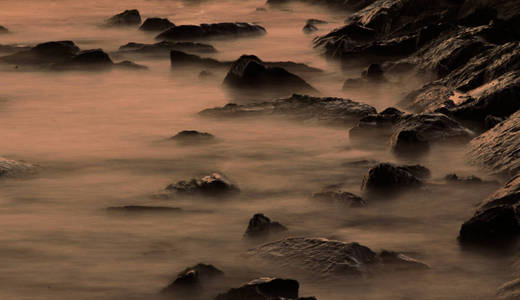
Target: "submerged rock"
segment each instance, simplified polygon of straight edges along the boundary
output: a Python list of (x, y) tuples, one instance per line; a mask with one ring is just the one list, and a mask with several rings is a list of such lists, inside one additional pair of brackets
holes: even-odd
[(308, 23), (307, 24), (306, 23), (302, 29), (303, 32), (308, 34), (313, 32), (318, 31), (318, 29), (315, 25)]
[(364, 177), (361, 188), (366, 191), (371, 192), (383, 193), (394, 192), (407, 189), (420, 187), (423, 183), (423, 180), (430, 176), (430, 171), (425, 167), (418, 165), (403, 165), (399, 166), (388, 163), (381, 163), (371, 168)]
[(264, 237), (273, 234), (279, 233), (287, 230), (287, 228), (278, 222), (272, 221), (267, 217), (263, 214), (258, 213), (254, 215), (250, 220), (244, 236), (245, 237), (253, 238), (258, 237)]
[(37, 172), (37, 166), (26, 162), (13, 160), (0, 157), (0, 178), (16, 178), (25, 176), (33, 174)]
[(207, 284), (213, 280), (223, 276), (224, 274), (223, 272), (212, 265), (199, 263), (199, 264), (187, 268), (178, 274), (175, 280), (162, 290), (161, 293), (174, 293), (179, 291), (184, 292), (188, 289), (190, 289), (195, 292), (197, 289), (201, 289), (206, 284)]
[(445, 176), (445, 181), (449, 183), (456, 184), (472, 185), (493, 184), (499, 184), (495, 181), (487, 181), (473, 175), (467, 176), (458, 176), (458, 175), (454, 173), (450, 173)]
[(221, 62), (211, 58), (203, 58), (199, 56), (175, 50), (170, 50), (170, 60), (172, 68), (178, 67), (193, 66), (197, 66), (207, 68), (214, 68), (223, 67), (229, 65), (229, 63)]
[(140, 30), (147, 31), (162, 31), (166, 30), (175, 26), (175, 24), (170, 21), (166, 18), (147, 18), (139, 28)]
[(199, 43), (189, 42), (177, 42), (163, 41), (153, 44), (149, 44), (135, 43), (131, 42), (124, 45), (119, 48), (119, 53), (124, 54), (156, 55), (160, 54), (169, 55), (171, 50), (183, 51), (190, 53), (214, 53), (218, 51), (211, 45)]
[(340, 190), (328, 190), (330, 191), (325, 191), (313, 194), (312, 199), (319, 201), (332, 203), (336, 204), (340, 206), (351, 207), (361, 207), (366, 206), (366, 201), (362, 198), (352, 193)]
[(312, 122), (333, 125), (339, 125), (352, 124), (363, 117), (377, 112), (372, 106), (347, 99), (337, 98), (321, 98), (295, 94), (289, 98), (276, 100), (272, 102), (264, 102), (244, 105), (232, 104), (228, 104), (222, 107), (207, 109), (200, 112), (201, 116), (220, 117), (236, 117), (259, 116), (287, 116), (299, 121)]
[(213, 24), (185, 25), (175, 26), (159, 34), (155, 39), (162, 40), (193, 40), (213, 38), (233, 38), (249, 36), (258, 36), (263, 35), (267, 32), (262, 26), (246, 23), (215, 23)]
[(218, 197), (232, 195), (237, 193), (240, 191), (238, 187), (233, 184), (226, 178), (222, 175), (218, 173), (214, 173), (203, 177), (199, 179), (192, 179), (188, 181), (180, 181), (174, 184), (171, 184), (166, 187), (166, 191), (175, 193), (181, 195), (199, 195), (213, 197)]
[(368, 69), (363, 72), (361, 78), (349, 79), (345, 81), (343, 86), (343, 90), (355, 89), (364, 88), (369, 88), (377, 85), (383, 83), (387, 82), (382, 67), (378, 64), (371, 64)]
[(290, 279), (272, 278), (264, 277), (252, 281), (238, 288), (233, 288), (224, 293), (218, 295), (215, 300), (261, 300), (282, 299), (293, 300), (304, 299), (302, 298), (298, 298), (299, 289), (299, 285), (298, 281)]
[(206, 132), (201, 132), (194, 130), (183, 130), (178, 133), (174, 136), (171, 137), (171, 139), (179, 142), (186, 143), (198, 143), (205, 142), (214, 141), (215, 137), (211, 134)]
[(381, 112), (368, 115), (360, 119), (356, 126), (350, 129), (349, 132), (350, 141), (354, 143), (362, 143), (366, 141), (376, 141), (382, 139), (389, 139), (393, 133), (394, 127), (402, 118), (405, 113), (393, 107), (389, 107)]
[(135, 9), (131, 9), (133, 10), (126, 10), (123, 12), (115, 15), (106, 20), (105, 25), (110, 26), (137, 26), (141, 24), (141, 17), (139, 11)]

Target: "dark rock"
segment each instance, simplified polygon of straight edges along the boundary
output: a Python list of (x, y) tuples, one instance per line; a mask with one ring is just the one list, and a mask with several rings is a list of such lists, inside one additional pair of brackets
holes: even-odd
[(211, 72), (204, 70), (200, 72), (198, 77), (203, 79), (206, 78), (210, 78), (214, 76), (215, 75)]
[(429, 175), (429, 170), (421, 165), (411, 166), (398, 166), (388, 163), (380, 163), (370, 169), (363, 179), (362, 185), (362, 189), (369, 192), (376, 192), (381, 193), (394, 192), (407, 189), (420, 187), (423, 183), (423, 179)]
[(201, 132), (193, 130), (185, 130), (177, 133), (175, 136), (171, 137), (171, 139), (179, 142), (186, 143), (197, 143), (213, 141), (215, 137), (211, 134), (206, 132)]
[(164, 31), (170, 28), (175, 26), (175, 24), (171, 22), (166, 18), (147, 18), (140, 27), (139, 29), (145, 31)]
[(1, 25), (0, 26), (0, 34), (4, 34), (9, 33), (9, 30), (5, 27)]
[(486, 132), (475, 138), (470, 142), (468, 154), (468, 161), (481, 166), (495, 173), (504, 173), (511, 176), (517, 174), (520, 170), (520, 162), (518, 149), (520, 149), (520, 112), (516, 112), (506, 120), (498, 124), (494, 127)]
[(148, 68), (148, 67), (141, 65), (135, 63), (131, 61), (130, 61), (127, 60), (116, 63), (114, 63), (113, 66), (116, 67), (124, 69), (135, 70), (147, 70)]
[(264, 237), (273, 234), (279, 233), (287, 230), (287, 228), (278, 222), (272, 221), (267, 217), (262, 214), (255, 214), (250, 220), (244, 236), (252, 238), (259, 237)]
[(302, 30), (303, 32), (309, 34), (307, 33), (311, 33), (317, 31), (318, 31), (318, 29), (315, 25), (307, 23), (303, 28)]
[(259, 300), (282, 299), (298, 299), (299, 288), (299, 284), (296, 280), (275, 278), (259, 278), (248, 283), (238, 288), (233, 288), (226, 292), (218, 295), (214, 300)]
[(484, 122), (484, 129), (487, 130), (492, 128), (503, 121), (505, 120), (502, 118), (490, 115), (489, 115), (485, 117)]
[(203, 177), (199, 179), (192, 179), (189, 181), (180, 181), (174, 184), (171, 184), (166, 187), (166, 191), (176, 193), (180, 195), (201, 195), (206, 196), (217, 197), (236, 194), (240, 191), (238, 188), (222, 175), (218, 173), (214, 173)]
[(113, 16), (107, 20), (105, 24), (108, 26), (137, 26), (141, 24), (141, 17), (139, 11), (135, 9), (131, 9), (133, 10), (126, 10), (123, 12)]
[(211, 45), (199, 43), (189, 42), (177, 42), (163, 41), (153, 44), (129, 43), (120, 47), (119, 49), (119, 53), (126, 54), (156, 55), (161, 54), (169, 55), (171, 50), (183, 51), (190, 53), (213, 53), (217, 52), (215, 48)]
[(395, 108), (391, 107), (386, 109), (378, 114), (370, 114), (360, 119), (356, 126), (350, 129), (349, 133), (350, 141), (355, 144), (362, 143), (366, 141), (376, 141), (382, 139), (388, 139), (392, 135), (394, 127), (401, 119), (404, 114), (405, 113)]
[(52, 42), (47, 42), (39, 44), (27, 51), (23, 51), (10, 55), (0, 57), (0, 61), (5, 63), (23, 65), (46, 65), (65, 61), (69, 60), (81, 50), (71, 41), (54, 41)]
[(187, 268), (178, 274), (176, 279), (172, 283), (166, 287), (160, 292), (165, 293), (173, 293), (179, 291), (183, 291), (188, 288), (189, 289), (199, 289), (201, 288), (210, 281), (220, 277), (224, 275), (223, 272), (212, 265), (198, 263), (197, 265)]
[(9, 45), (4, 45), (0, 44), (0, 53), (9, 53), (7, 54), (18, 52), (27, 51), (31, 49), (32, 48), (27, 46)]
[(464, 177), (460, 177), (457, 175), (453, 173), (445, 175), (445, 180), (450, 183), (472, 184), (479, 184), (484, 183), (482, 179), (473, 175)]
[(312, 198), (315, 200), (337, 204), (341, 206), (350, 207), (361, 207), (366, 206), (366, 201), (362, 198), (352, 193), (340, 190), (336, 190), (332, 191), (325, 191), (313, 194)]
[(34, 174), (36, 173), (38, 168), (34, 165), (23, 161), (18, 161), (4, 158), (0, 156), (0, 178), (16, 178)]
[(151, 206), (133, 205), (129, 205), (127, 206), (108, 207), (107, 210), (111, 212), (132, 213), (175, 213), (180, 212), (183, 210), (180, 208), (175, 207), (157, 206)]
[(229, 64), (225, 62), (221, 62), (211, 58), (202, 58), (199, 56), (175, 50), (170, 50), (170, 60), (172, 68), (178, 67), (193, 66), (193, 65), (198, 66), (212, 68), (224, 67)]
[(353, 124), (365, 116), (375, 113), (377, 111), (372, 106), (346, 99), (338, 98), (321, 98), (294, 94), (292, 97), (285, 99), (280, 99), (273, 102), (266, 102), (242, 105), (232, 104), (225, 105), (227, 106), (208, 109), (201, 111), (200, 114), (204, 116), (217, 117), (236, 117), (259, 116), (287, 116), (299, 121), (319, 123), (333, 125), (338, 125)]
[(266, 34), (266, 30), (262, 26), (246, 23), (215, 23), (213, 24), (185, 25), (175, 26), (163, 32), (156, 37), (156, 39), (163, 40), (196, 40), (201, 39), (231, 37), (257, 36)]
[(379, 253), (379, 257), (386, 271), (392, 270), (395, 271), (421, 270), (429, 269), (428, 265), (422, 262), (403, 254), (393, 251), (383, 250)]
[(371, 88), (375, 85), (386, 82), (387, 81), (384, 74), (382, 67), (378, 64), (371, 64), (368, 69), (363, 72), (361, 78), (351, 79), (347, 79), (344, 83), (343, 90), (354, 89), (364, 89)]
[(368, 68), (366, 75), (366, 78), (372, 81), (384, 81), (384, 73), (382, 67), (378, 64), (371, 64)]
[(322, 24), (326, 24), (329, 22), (323, 21), (325, 20), (313, 19), (308, 19), (306, 22), (306, 24), (318, 25)]
[(283, 94), (287, 92), (316, 92), (316, 90), (301, 78), (296, 75), (289, 72), (283, 68), (266, 66), (258, 57), (250, 55), (243, 55), (236, 61), (232, 65), (224, 80), (223, 84), (229, 87), (237, 89), (262, 89), (271, 91), (276, 93), (278, 91)]

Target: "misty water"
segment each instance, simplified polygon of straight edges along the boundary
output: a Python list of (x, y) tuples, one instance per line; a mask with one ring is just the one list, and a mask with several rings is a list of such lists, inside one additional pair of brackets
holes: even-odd
[[(200, 68), (172, 70), (168, 57), (112, 57), (116, 60), (129, 59), (149, 67), (146, 71), (116, 70), (104, 72), (64, 72), (20, 71), (11, 66), (1, 66), (0, 113), (1, 156), (36, 163), (40, 166), (39, 174), (21, 179), (3, 179), (0, 184), (0, 299), (157, 299), (159, 290), (170, 283), (179, 271), (198, 262), (212, 263), (228, 274), (229, 286), (236, 286), (260, 276), (289, 276), (300, 281), (302, 295), (312, 295), (321, 300), (352, 299), (479, 299), (492, 298), (498, 286), (512, 276), (508, 256), (463, 250), (456, 240), (460, 226), (474, 211), (474, 207), (497, 186), (467, 187), (447, 186), (442, 179), (448, 172), (494, 179), (470, 166), (464, 159), (462, 146), (439, 146), (424, 157), (404, 162), (391, 154), (383, 141), (369, 149), (350, 145), (347, 128), (291, 122), (281, 119), (205, 119), (196, 114), (203, 109), (249, 99), (236, 99), (220, 86), (226, 70), (213, 70), (215, 77), (199, 78)], [(285, 9), (271, 9), (261, 0), (239, 1), (106, 0), (78, 1), (5, 0), (0, 2), (0, 20), (14, 33), (0, 37), (0, 44), (33, 44), (54, 40), (73, 40), (81, 49), (102, 48), (109, 53), (129, 42), (154, 42), (154, 35), (131, 28), (106, 29), (99, 26), (107, 17), (126, 9), (138, 8), (143, 17), (167, 17), (177, 25), (235, 21), (254, 22), (265, 27), (268, 33), (263, 37), (208, 41), (219, 51), (210, 57), (231, 61), (243, 54), (254, 54), (266, 61), (295, 61), (326, 70), (323, 74), (304, 78), (326, 96), (345, 97), (371, 104), (379, 110), (396, 104), (405, 92), (417, 86), (421, 79), (410, 77), (410, 87), (391, 83), (369, 91), (343, 92), (341, 88), (345, 78), (360, 76), (361, 68), (340, 69), (338, 62), (325, 60), (312, 45), (313, 34), (305, 35), (301, 29), (309, 17), (329, 21), (315, 34), (323, 34), (344, 23), (346, 13), (296, 4)], [(283, 236), (311, 236), (358, 242), (375, 250), (388, 249), (404, 252), (431, 265), (431, 270), (352, 280), (318, 280), (311, 275), (287, 274), (286, 270), (247, 263), (241, 254), (260, 243), (241, 239), (249, 218), (259, 211), (287, 226), (290, 230)], [(331, 184), (342, 184), (345, 190), (359, 194), (362, 176), (375, 161), (421, 163), (432, 170), (432, 184), (421, 190), (385, 201), (371, 202), (364, 208), (341, 208), (311, 201), (308, 196)], [(232, 199), (158, 199), (151, 197), (171, 183), (215, 172), (222, 172), (241, 188), (242, 194)], [(175, 214), (110, 214), (105, 208), (119, 205), (150, 205), (180, 207), (185, 211)], [(200, 146), (181, 145), (167, 140), (176, 133), (187, 129), (210, 132), (218, 138), (216, 143)]]

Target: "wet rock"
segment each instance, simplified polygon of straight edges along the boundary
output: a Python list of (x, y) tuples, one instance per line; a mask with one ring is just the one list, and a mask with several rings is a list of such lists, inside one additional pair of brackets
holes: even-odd
[(480, 184), (484, 182), (482, 179), (473, 175), (469, 176), (461, 177), (454, 173), (450, 173), (452, 174), (448, 174), (445, 176), (445, 180), (450, 183), (473, 184)]
[(404, 112), (392, 107), (390, 107), (377, 114), (370, 114), (360, 119), (356, 126), (349, 130), (349, 135), (351, 143), (363, 143), (366, 141), (375, 141), (381, 139), (387, 139), (391, 137), (394, 127), (401, 119), (404, 114)]
[(85, 50), (78, 53), (77, 55), (73, 56), (71, 63), (73, 64), (82, 65), (96, 66), (103, 67), (112, 66), (113, 62), (107, 53), (100, 49), (94, 49), (90, 50)]
[(0, 34), (4, 34), (9, 33), (9, 30), (5, 27), (1, 25), (0, 26)]
[(271, 234), (281, 233), (279, 232), (287, 231), (287, 228), (278, 222), (272, 221), (267, 217), (262, 214), (255, 214), (249, 221), (248, 226), (244, 235), (244, 237), (252, 238), (259, 237), (265, 237)]
[(333, 190), (331, 191), (325, 191), (313, 194), (312, 199), (319, 201), (332, 203), (336, 204), (340, 206), (351, 207), (361, 207), (366, 206), (366, 201), (362, 198), (352, 193), (340, 190)]
[(114, 63), (113, 66), (119, 68), (123, 69), (136, 70), (147, 70), (148, 68), (148, 67), (143, 65), (137, 64), (131, 61), (130, 61), (127, 60), (116, 63)]
[(180, 208), (175, 207), (157, 206), (152, 206), (132, 205), (129, 205), (125, 206), (121, 206), (109, 207), (106, 209), (110, 212), (131, 213), (177, 213), (182, 211), (182, 209)]
[(298, 281), (290, 279), (270, 278), (264, 277), (252, 281), (238, 288), (233, 288), (224, 293), (218, 295), (214, 300), (259, 300), (282, 299), (298, 299), (299, 287)]
[(23, 65), (46, 65), (65, 61), (69, 60), (81, 50), (71, 41), (53, 41), (39, 44), (27, 51), (23, 51), (10, 55), (0, 57), (0, 61), (5, 63)]
[(37, 166), (26, 162), (13, 160), (1, 157), (0, 158), (0, 178), (17, 178), (37, 173)]
[(175, 26), (163, 32), (155, 38), (159, 40), (193, 40), (213, 38), (232, 38), (263, 35), (267, 32), (262, 26), (246, 23), (215, 23), (213, 24), (186, 25)]
[(318, 29), (315, 25), (307, 23), (302, 29), (303, 32), (308, 34), (313, 32), (318, 31)]
[(274, 67), (266, 66), (258, 57), (250, 55), (243, 55), (236, 61), (232, 65), (224, 80), (223, 85), (237, 89), (260, 89), (274, 91), (280, 91), (280, 93), (293, 92), (315, 92), (317, 91), (304, 80), (296, 75), (280, 67)]
[(175, 26), (175, 24), (170, 21), (166, 18), (147, 18), (140, 27), (139, 29), (145, 31), (164, 31), (170, 28)]
[(510, 242), (516, 240), (520, 232), (519, 214), (520, 194), (520, 175), (513, 178), (486, 199), (480, 206), (474, 216), (464, 223), (461, 227), (459, 235), (459, 242), (467, 244), (478, 244), (492, 246), (506, 242)]
[(199, 264), (187, 268), (178, 274), (175, 280), (162, 290), (161, 293), (174, 293), (178, 291), (184, 291), (187, 289), (191, 289), (194, 291), (201, 288), (206, 284), (213, 280), (223, 276), (224, 274), (223, 272), (212, 265), (199, 263)]
[(124, 54), (130, 54), (153, 55), (161, 55), (159, 54), (169, 55), (171, 50), (175, 50), (180, 51), (191, 53), (213, 53), (217, 52), (215, 48), (212, 45), (199, 43), (189, 42), (177, 42), (164, 41), (153, 44), (131, 43), (124, 45), (119, 48), (119, 53)]
[(137, 26), (141, 24), (141, 17), (139, 11), (135, 9), (131, 9), (133, 10), (126, 10), (123, 12), (115, 15), (109, 18), (105, 23), (105, 25), (110, 26)]
[(520, 112), (516, 112), (506, 120), (498, 124), (494, 127), (472, 140), (469, 145), (469, 150), (467, 154), (467, 158), (471, 163), (479, 165), (495, 173), (504, 173), (511, 176), (517, 174), (520, 170), (520, 163), (518, 149), (520, 149), (520, 134), (518, 134), (520, 130)]
[(234, 104), (228, 104), (223, 107), (207, 109), (200, 112), (201, 116), (218, 117), (237, 117), (260, 116), (287, 116), (299, 121), (310, 122), (333, 125), (340, 125), (353, 124), (365, 116), (375, 113), (377, 111), (372, 106), (347, 99), (337, 98), (321, 98), (295, 94), (289, 98), (276, 100), (272, 102), (265, 102), (242, 105)]
[(215, 68), (224, 67), (229, 64), (225, 62), (221, 62), (211, 58), (203, 58), (199, 56), (175, 50), (170, 50), (170, 60), (172, 68), (178, 67), (195, 66), (203, 67), (208, 68)]
[(171, 137), (171, 139), (179, 142), (186, 143), (202, 143), (212, 141), (214, 141), (215, 137), (211, 134), (206, 132), (201, 132), (194, 130), (184, 130), (179, 132), (175, 135)]
[(363, 71), (361, 78), (352, 79), (348, 79), (344, 82), (343, 89), (344, 90), (365, 88), (370, 88), (376, 85), (381, 83), (385, 83), (386, 81), (382, 67), (378, 64), (371, 64), (367, 70)]
[(388, 271), (392, 270), (395, 271), (422, 270), (429, 269), (429, 266), (423, 262), (420, 261), (398, 252), (386, 250), (382, 250), (378, 255), (382, 264), (384, 265), (384, 270)]
[(218, 173), (213, 173), (212, 175), (205, 176), (199, 179), (192, 179), (188, 181), (180, 181), (174, 184), (171, 184), (166, 187), (166, 191), (171, 193), (175, 193), (179, 195), (199, 195), (211, 197), (231, 196), (239, 192), (239, 188), (233, 184), (226, 178), (222, 175)]
[(390, 163), (381, 163), (371, 168), (370, 168), (366, 175), (364, 176), (361, 189), (366, 191), (379, 193), (394, 192), (407, 189), (420, 187), (423, 183), (423, 179), (427, 178), (430, 173), (428, 169), (422, 166), (418, 165), (411, 166), (407, 165), (398, 166)]

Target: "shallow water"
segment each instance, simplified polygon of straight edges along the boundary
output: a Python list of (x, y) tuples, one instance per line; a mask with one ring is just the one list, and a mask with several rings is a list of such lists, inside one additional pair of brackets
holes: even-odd
[[(399, 161), (383, 147), (367, 150), (350, 145), (346, 128), (334, 128), (269, 119), (221, 120), (199, 118), (196, 113), (203, 109), (245, 99), (234, 99), (220, 86), (224, 73), (218, 70), (214, 79), (198, 79), (199, 69), (171, 71), (168, 59), (131, 58), (149, 67), (149, 71), (71, 72), (52, 73), (21, 71), (5, 66), (0, 67), (2, 86), (0, 90), (0, 134), (3, 138), (0, 156), (37, 163), (42, 167), (38, 175), (27, 178), (1, 180), (0, 196), (0, 299), (155, 299), (160, 289), (168, 284), (179, 270), (198, 262), (211, 262), (228, 273), (234, 286), (260, 275), (290, 275), (272, 267), (248, 266), (240, 259), (242, 252), (255, 245), (241, 239), (249, 218), (256, 212), (261, 212), (291, 228), (287, 235), (327, 237), (358, 242), (372, 248), (403, 251), (428, 263), (432, 269), (423, 274), (403, 274), (353, 281), (318, 282), (312, 278), (300, 276), (302, 295), (313, 295), (320, 299), (484, 299), (494, 296), (496, 288), (511, 275), (508, 258), (461, 250), (456, 240), (460, 224), (474, 212), (474, 206), (495, 188), (459, 188), (445, 186), (441, 178), (450, 171), (489, 177), (466, 165), (462, 147), (440, 147), (421, 159), (407, 162), (424, 164), (432, 170), (433, 183), (421, 191), (375, 203), (360, 209), (340, 209), (312, 203), (307, 197), (325, 186), (342, 183), (346, 190), (359, 194), (362, 177), (371, 163), (354, 163), (362, 160)], [(312, 46), (313, 35), (304, 35), (301, 30), (307, 18), (327, 19), (329, 24), (319, 26), (321, 35), (342, 24), (347, 14), (315, 7), (292, 6), (284, 10), (257, 11), (256, 7), (264, 7), (263, 1), (84, 1), (1, 1), (0, 20), (15, 33), (0, 37), (0, 44), (32, 44), (53, 40), (74, 40), (82, 49), (101, 48), (111, 52), (129, 41), (152, 43), (154, 35), (131, 29), (105, 29), (98, 26), (106, 17), (125, 9), (138, 8), (144, 17), (156, 16), (167, 17), (177, 24), (228, 21), (259, 22), (269, 33), (261, 38), (210, 41), (220, 51), (212, 57), (224, 60), (236, 59), (243, 54), (254, 54), (266, 61), (297, 61), (324, 69), (326, 73), (306, 79), (324, 95), (348, 97), (374, 105), (379, 110), (397, 103), (401, 94), (413, 87), (390, 84), (370, 91), (342, 92), (341, 87), (345, 78), (359, 76), (361, 69), (340, 70), (337, 63), (326, 61)], [(206, 174), (213, 171), (222, 172), (239, 185), (243, 193), (235, 199), (224, 201), (201, 199), (160, 200), (149, 197), (172, 182)], [(169, 215), (116, 215), (107, 213), (106, 207), (131, 204), (164, 205), (184, 208), (185, 212)], [(184, 128), (212, 132), (219, 142), (204, 146), (182, 146), (166, 140)]]

